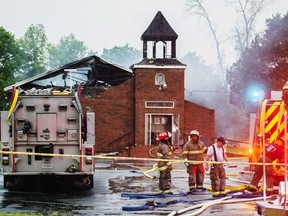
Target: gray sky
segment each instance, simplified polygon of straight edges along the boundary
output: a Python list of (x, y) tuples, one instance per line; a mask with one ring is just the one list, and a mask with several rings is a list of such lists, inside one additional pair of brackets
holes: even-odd
[[(127, 43), (131, 46), (142, 50), (142, 42), (140, 38), (158, 11), (161, 11), (167, 20), (178, 35), (177, 46), (177, 56), (182, 57), (189, 52), (195, 52), (208, 62), (213, 63), (216, 58), (216, 53), (214, 43), (210, 32), (203, 21), (197, 17), (188, 16), (185, 12), (185, 4), (186, 0), (0, 0), (0, 25), (13, 34), (18, 38), (23, 36), (28, 27), (32, 24), (43, 24), (49, 41), (56, 44), (62, 36), (66, 36), (73, 33), (78, 40), (84, 41), (89, 48), (101, 54), (104, 48), (109, 49), (116, 45), (123, 46)], [(226, 45), (225, 55), (233, 57), (233, 49), (226, 40), (236, 22), (236, 18), (233, 9), (225, 4), (225, 0), (204, 0), (207, 4), (207, 11), (217, 29), (217, 32), (222, 41), (221, 42)], [(278, 12), (284, 15), (287, 11), (288, 5), (287, 0), (275, 0), (258, 18), (256, 31), (262, 31), (265, 26), (265, 20)]]

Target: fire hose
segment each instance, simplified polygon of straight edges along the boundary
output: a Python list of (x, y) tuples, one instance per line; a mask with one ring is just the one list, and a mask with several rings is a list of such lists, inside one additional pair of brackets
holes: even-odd
[[(194, 216), (198, 215), (204, 211), (208, 208), (214, 205), (224, 204), (228, 204), (244, 202), (248, 202), (262, 200), (265, 198), (263, 197), (264, 196), (260, 197), (251, 198), (241, 199), (227, 200), (233, 198), (232, 196), (228, 196), (223, 198), (222, 198), (208, 202), (199, 204), (186, 208), (182, 209), (178, 211), (174, 211), (169, 214), (168, 215), (168, 216), (172, 216), (179, 215), (188, 211), (190, 211), (199, 208), (198, 210), (190, 214), (185, 214), (185, 216)], [(266, 198), (272, 198), (275, 196), (270, 196)]]
[(160, 202), (148, 201), (146, 201), (146, 204), (141, 206), (123, 206), (122, 209), (124, 211), (134, 211), (147, 210), (151, 210), (155, 208), (156, 207), (163, 207), (174, 204), (181, 203), (192, 203), (190, 204), (196, 203), (200, 201), (204, 201), (211, 200), (214, 198), (205, 198), (207, 199), (190, 200), (184, 200), (180, 199), (172, 200), (168, 202), (164, 203)]
[(176, 197), (181, 197), (189, 195), (187, 193), (179, 192), (181, 193), (173, 194), (157, 193), (144, 194), (138, 193), (123, 193), (122, 192), (121, 197), (132, 198), (140, 199), (147, 198), (159, 198)]

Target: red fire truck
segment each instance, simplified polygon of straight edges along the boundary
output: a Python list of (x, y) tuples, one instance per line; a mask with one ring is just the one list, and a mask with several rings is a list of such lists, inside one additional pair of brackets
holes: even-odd
[[(270, 92), (269, 97), (266, 97), (263, 101), (259, 103), (256, 114), (252, 114), (250, 117), (250, 139), (252, 151), (252, 154), (250, 155), (249, 162), (257, 162), (258, 157), (262, 153), (263, 145), (267, 145), (270, 143), (275, 143), (278, 137), (285, 137), (285, 120), (284, 122), (285, 104), (282, 98), (282, 92)], [(284, 173), (283, 167), (275, 165), (274, 168), (275, 181), (279, 183), (283, 178)], [(252, 170), (254, 169), (254, 165), (251, 165), (250, 168)], [(277, 161), (274, 162), (277, 163)]]

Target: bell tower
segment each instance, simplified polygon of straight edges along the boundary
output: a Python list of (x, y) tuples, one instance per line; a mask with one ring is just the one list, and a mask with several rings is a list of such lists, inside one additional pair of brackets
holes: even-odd
[[(151, 23), (144, 33), (142, 35), (141, 39), (143, 42), (143, 59), (145, 59), (149, 58), (148, 53), (152, 59), (159, 58), (161, 57), (159, 55), (161, 51), (162, 53), (162, 57), (163, 59), (168, 58), (176, 58), (176, 40), (178, 36), (174, 30), (171, 27), (163, 15), (159, 10)], [(160, 48), (161, 44), (163, 49)], [(151, 51), (149, 54), (147, 51)], [(151, 50), (149, 49), (147, 48), (151, 48)]]
[(156, 15), (148, 27), (141, 36), (143, 43), (143, 59), (138, 63), (133, 65), (135, 96), (135, 144), (142, 145), (152, 145), (156, 144), (156, 137), (158, 133), (166, 130), (172, 132), (172, 144), (179, 143), (180, 135), (180, 131), (184, 126), (184, 73), (186, 66), (176, 59), (176, 40), (179, 37), (159, 10)]

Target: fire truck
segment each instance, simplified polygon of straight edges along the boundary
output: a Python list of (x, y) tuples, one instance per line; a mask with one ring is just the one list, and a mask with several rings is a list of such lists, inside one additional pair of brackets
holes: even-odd
[(33, 187), (48, 188), (53, 185), (60, 188), (89, 189), (93, 187), (93, 178), (95, 166), (93, 157), (95, 137), (94, 132), (94, 115), (93, 111), (88, 109), (84, 112), (79, 99), (78, 93), (69, 90), (58, 91), (52, 89), (33, 89), (22, 91), (12, 88), (12, 103), (9, 111), (1, 111), (1, 158), (4, 180), (4, 188), (14, 190), (33, 189)]
[[(277, 138), (285, 138), (285, 103), (282, 99), (282, 91), (273, 91), (262, 95), (264, 98), (262, 102), (259, 102), (256, 113), (250, 115), (250, 137), (251, 149), (252, 153), (249, 158), (249, 162), (255, 163), (262, 152), (263, 146), (267, 146), (271, 143), (275, 143)], [(284, 179), (284, 171), (282, 167), (275, 164), (280, 161), (274, 161), (274, 168), (275, 184), (277, 184)], [(255, 166), (250, 164), (250, 170), (253, 171)]]

